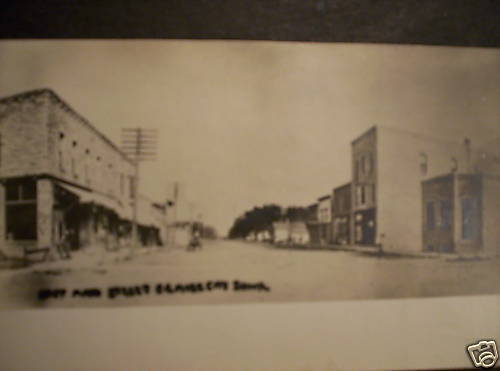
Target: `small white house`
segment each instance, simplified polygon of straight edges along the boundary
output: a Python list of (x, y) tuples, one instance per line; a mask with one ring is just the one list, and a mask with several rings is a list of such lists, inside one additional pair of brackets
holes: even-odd
[(306, 224), (303, 222), (292, 222), (287, 221), (283, 222), (277, 222), (273, 223), (274, 241), (276, 243), (287, 243), (302, 244), (306, 244), (310, 242), (310, 237), (307, 228)]
[(273, 225), (274, 242), (277, 243), (287, 243), (289, 240), (289, 223), (287, 222), (274, 222)]
[(306, 244), (310, 242), (310, 238), (308, 230), (306, 224), (303, 222), (293, 222), (291, 223), (290, 224), (290, 239), (292, 243), (297, 244)]

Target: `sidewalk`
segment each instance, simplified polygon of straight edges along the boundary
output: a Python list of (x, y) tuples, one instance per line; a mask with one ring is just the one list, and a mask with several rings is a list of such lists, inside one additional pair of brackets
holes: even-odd
[(39, 271), (45, 270), (49, 271), (54, 270), (62, 270), (66, 271), (75, 270), (95, 269), (107, 265), (115, 264), (131, 260), (135, 257), (153, 253), (163, 248), (155, 246), (153, 247), (140, 247), (133, 249), (126, 247), (115, 250), (106, 250), (101, 247), (88, 247), (71, 253), (71, 259), (57, 259), (57, 260), (41, 262), (31, 265), (31, 269)]

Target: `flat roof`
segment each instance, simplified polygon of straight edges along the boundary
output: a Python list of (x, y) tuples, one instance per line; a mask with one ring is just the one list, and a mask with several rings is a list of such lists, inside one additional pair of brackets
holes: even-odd
[(0, 99), (0, 103), (7, 103), (11, 101), (16, 102), (22, 101), (28, 99), (46, 94), (62, 107), (66, 111), (76, 118), (79, 121), (85, 125), (99, 137), (121, 155), (124, 159), (132, 164), (135, 164), (131, 159), (127, 157), (125, 153), (114, 143), (97, 129), (90, 121), (85, 118), (75, 110), (65, 101), (56, 93), (50, 88), (41, 88), (20, 93), (2, 98)]

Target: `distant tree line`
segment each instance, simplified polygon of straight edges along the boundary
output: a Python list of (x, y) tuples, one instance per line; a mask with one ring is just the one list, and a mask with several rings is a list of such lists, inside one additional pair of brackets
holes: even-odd
[(259, 207), (256, 207), (246, 212), (237, 218), (230, 229), (228, 237), (232, 239), (245, 238), (251, 234), (265, 231), (272, 232), (272, 226), (274, 222), (287, 220), (292, 221), (306, 221), (309, 217), (309, 209), (305, 207), (299, 207), (295, 206), (284, 208), (275, 204), (270, 204)]
[(202, 222), (180, 221), (176, 221), (173, 225), (174, 227), (179, 228), (191, 228), (193, 232), (194, 231), (198, 231), (200, 234), (201, 238), (208, 239), (216, 239), (218, 236), (217, 232), (215, 228), (209, 225), (203, 224)]

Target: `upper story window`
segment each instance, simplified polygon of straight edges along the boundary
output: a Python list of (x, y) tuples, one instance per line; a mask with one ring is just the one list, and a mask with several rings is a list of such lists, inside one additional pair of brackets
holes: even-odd
[(371, 174), (373, 170), (373, 158), (372, 153), (368, 153), (367, 156), (366, 170), (367, 174)]
[(361, 186), (360, 191), (360, 203), (361, 205), (365, 205), (366, 203), (366, 188), (365, 186)]
[(451, 168), (451, 172), (457, 172), (458, 170), (458, 162), (456, 158), (454, 157), (452, 157), (451, 162), (452, 163)]
[[(60, 171), (64, 173), (65, 172), (64, 159), (64, 155), (62, 147), (62, 144), (59, 148), (58, 156), (59, 158), (59, 167)], [(65, 138), (65, 134), (62, 132), (60, 132), (59, 134), (59, 138), (61, 145), (64, 138)]]
[(422, 152), (421, 154), (420, 152), (420, 170), (422, 175), (426, 175), (428, 170), (428, 159), (427, 154)]
[(78, 175), (76, 169), (76, 162), (74, 158), (71, 158), (71, 171), (73, 175), (73, 176), (76, 180), (78, 177)]
[(124, 193), (124, 176), (121, 172), (120, 174), (120, 194), (123, 195)]
[(132, 176), (129, 177), (129, 182), (130, 198), (132, 198), (134, 197), (135, 187), (135, 178)]
[(59, 167), (60, 171), (64, 173), (65, 172), (64, 163), (63, 151), (61, 150), (59, 150)]
[(366, 200), (365, 187), (366, 186), (360, 185), (356, 187), (356, 198), (355, 196), (356, 204), (357, 206), (361, 206), (365, 205)]

